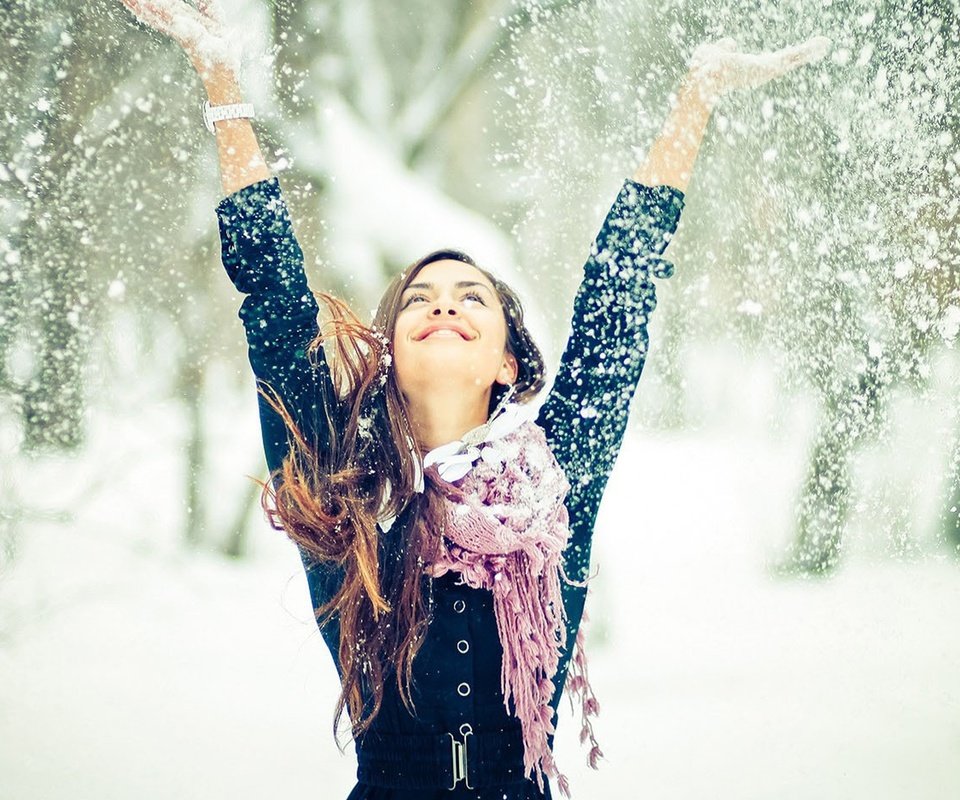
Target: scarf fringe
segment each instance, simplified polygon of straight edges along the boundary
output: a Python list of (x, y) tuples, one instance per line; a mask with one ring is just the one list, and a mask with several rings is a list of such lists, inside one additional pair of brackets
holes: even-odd
[[(591, 744), (588, 760), (589, 767), (599, 769), (597, 761), (604, 756), (595, 737), (590, 717), (599, 716), (600, 704), (593, 691), (589, 681), (585, 648), (585, 633), (582, 623), (576, 638), (576, 652), (571, 662), (567, 685), (571, 692), (570, 696), (571, 710), (575, 714), (572, 693), (579, 692), (581, 696), (581, 718), (582, 724), (579, 736), (581, 745), (589, 737)], [(589, 620), (587, 609), (585, 607), (582, 619), (584, 623)]]
[[(576, 582), (567, 577), (562, 557), (570, 532), (564, 499), (570, 487), (547, 444), (542, 430), (531, 421), (504, 437), (503, 444), (518, 449), (502, 461), (499, 469), (482, 461), (454, 484), (443, 480), (434, 464), (424, 471), (446, 501), (445, 530), (438, 535), (438, 554), (425, 568), (435, 578), (451, 570), (461, 573), (463, 581), (474, 588), (486, 588), (492, 592), (499, 639), (503, 647), (501, 682), (505, 708), (520, 720), (524, 747), (524, 772), (544, 792), (545, 775), (555, 777), (560, 793), (571, 798), (569, 780), (558, 769), (547, 739), (554, 733), (552, 701), (561, 651), (567, 644), (567, 619), (560, 582), (585, 588), (595, 575)], [(573, 693), (581, 696), (582, 725), (579, 742), (592, 741), (587, 761), (594, 770), (603, 754), (596, 742), (590, 717), (598, 715), (600, 706), (590, 686), (587, 671), (584, 629), (580, 624), (565, 684), (573, 710)], [(582, 622), (589, 620), (584, 608)]]
[[(590, 717), (599, 716), (600, 705), (590, 685), (587, 670), (584, 624), (589, 621), (589, 615), (585, 606), (582, 616), (582, 623), (577, 635), (575, 645), (575, 653), (571, 660), (565, 688), (568, 692), (571, 710), (575, 716), (573, 694), (581, 694), (581, 713), (582, 725), (579, 736), (581, 745), (589, 738), (592, 744), (587, 758), (588, 765), (595, 770), (599, 769), (599, 761), (604, 755), (595, 737)], [(541, 760), (542, 764), (537, 765), (536, 778), (540, 791), (544, 792), (543, 779), (544, 773), (555, 778), (560, 792), (566, 798), (572, 797), (569, 779), (560, 772), (549, 750)]]

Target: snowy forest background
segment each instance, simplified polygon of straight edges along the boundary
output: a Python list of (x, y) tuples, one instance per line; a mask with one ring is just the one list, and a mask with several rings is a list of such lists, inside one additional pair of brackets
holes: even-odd
[[(591, 772), (564, 702), (556, 753), (577, 798), (950, 798), (960, 796), (960, 644), (954, 612), (960, 602), (960, 493), (958, 183), (960, 3), (842, 2), (428, 0), (223, 0), (245, 53), (243, 88), (258, 110), (255, 127), (292, 210), (311, 282), (371, 310), (390, 275), (428, 250), (448, 244), (468, 251), (519, 289), (551, 365), (559, 356), (582, 263), (606, 209), (657, 133), (690, 53), (703, 39), (734, 35), (743, 51), (772, 50), (823, 33), (835, 42), (828, 58), (752, 92), (725, 97), (711, 121), (669, 257), (677, 274), (659, 285), (649, 354), (625, 443), (597, 524), (588, 647), (601, 714), (594, 728), (607, 759)], [(356, 763), (335, 748), (331, 728), (337, 676), (315, 626), (296, 550), (264, 522), (252, 476), (265, 477), (255, 402), (234, 291), (222, 270), (214, 207), (221, 196), (213, 140), (200, 121), (201, 85), (177, 46), (139, 25), (118, 1), (8, 0), (0, 15), (0, 798), (346, 797)]]

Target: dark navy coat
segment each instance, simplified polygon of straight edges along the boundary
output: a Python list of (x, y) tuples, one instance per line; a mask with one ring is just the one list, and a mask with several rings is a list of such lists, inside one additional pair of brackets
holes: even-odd
[[(536, 418), (572, 488), (566, 500), (572, 535), (563, 557), (567, 575), (580, 582), (588, 575), (593, 529), (602, 495), (622, 441), (631, 402), (644, 364), (648, 345), (647, 320), (657, 301), (652, 277), (670, 277), (672, 265), (660, 257), (675, 232), (684, 203), (683, 191), (663, 184), (651, 187), (626, 179), (592, 245), (574, 301), (571, 329), (554, 382)], [(276, 177), (245, 187), (222, 200), (217, 207), (223, 263), (230, 279), (244, 296), (239, 314), (244, 326), (254, 375), (276, 389), (299, 424), (309, 432), (324, 429), (318, 423), (336, 402), (326, 363), (310, 366), (304, 350), (318, 332), (318, 305), (307, 284), (301, 251)], [(460, 585), (457, 573), (429, 579), (432, 611), (427, 637), (415, 661), (414, 696), (418, 716), (411, 716), (400, 700), (394, 680), (386, 681), (384, 702), (372, 729), (398, 734), (455, 733), (465, 721), (475, 730), (498, 730), (516, 722), (504, 707), (501, 685), (501, 650), (490, 591)], [(448, 800), (459, 797), (505, 800), (550, 797), (550, 784), (542, 795), (533, 780), (496, 789), (440, 791), (386, 789), (358, 783), (348, 800)], [(554, 725), (587, 590), (561, 583), (568, 622), (568, 647), (561, 655), (552, 704)], [(260, 397), (260, 421), (267, 464), (272, 471), (280, 466), (288, 445), (282, 421)], [(317, 607), (333, 595), (339, 576), (329, 565), (316, 564), (301, 551), (313, 605)], [(338, 670), (339, 630), (336, 617), (320, 629)]]

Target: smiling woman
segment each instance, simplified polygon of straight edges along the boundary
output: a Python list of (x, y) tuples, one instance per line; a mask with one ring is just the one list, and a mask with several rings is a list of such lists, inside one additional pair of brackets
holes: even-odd
[[(527, 412), (544, 382), (543, 358), (523, 323), (522, 305), (510, 287), (457, 251), (441, 250), (420, 259), (395, 278), (384, 294), (371, 326), (363, 325), (339, 299), (306, 288), (301, 254), (275, 177), (231, 194), (218, 205), (225, 268), (245, 298), (241, 312), (261, 393), (264, 444), (273, 479), (264, 484), (264, 507), (273, 524), (299, 544), (321, 630), (341, 675), (343, 689), (336, 714), (349, 707), (358, 754), (358, 783), (349, 799), (450, 797), (545, 798), (552, 797), (548, 775), (569, 791), (551, 756), (562, 692), (579, 695), (592, 766), (601, 755), (589, 718), (600, 709), (587, 681), (582, 629), (593, 526), (604, 487), (622, 441), (631, 400), (646, 358), (648, 316), (657, 303), (651, 275), (669, 276), (673, 266), (659, 258), (677, 227), (684, 200), (679, 188), (625, 182), (594, 242), (574, 304), (572, 329), (551, 391), (537, 413)], [(316, 296), (327, 306), (330, 323), (318, 329)]]
[[(627, 424), (630, 404), (647, 357), (649, 315), (657, 305), (653, 277), (668, 278), (674, 267), (661, 257), (677, 228), (692, 167), (713, 106), (727, 90), (761, 84), (827, 52), (822, 38), (760, 57), (738, 53), (731, 39), (699, 46), (661, 133), (632, 179), (625, 180), (589, 252), (574, 301), (570, 331), (552, 387), (538, 411), (530, 409), (545, 380), (542, 356), (524, 325), (521, 302), (508, 286), (457, 250), (438, 250), (416, 261), (388, 285), (371, 325), (366, 325), (340, 300), (307, 287), (301, 250), (277, 179), (266, 169), (236, 78), (221, 14), (215, 2), (122, 0), (141, 20), (171, 36), (184, 48), (202, 77), (211, 104), (204, 115), (216, 137), (225, 196), (217, 208), (224, 268), (243, 298), (240, 310), (258, 390), (264, 449), (271, 476), (262, 486), (265, 514), (299, 546), (320, 630), (342, 680), (333, 726), (347, 709), (358, 756), (357, 782), (348, 800), (426, 800), (455, 797), (482, 800), (551, 798), (550, 776), (570, 795), (551, 753), (563, 691), (579, 695), (582, 707), (581, 743), (590, 738), (589, 763), (595, 767), (601, 754), (589, 718), (600, 710), (587, 680), (582, 626), (594, 521)], [(318, 323), (321, 302), (327, 313), (324, 327)]]
[[(429, 449), (459, 438), (462, 433), (485, 423), (490, 412), (494, 388), (513, 385), (518, 373), (517, 355), (509, 349), (506, 315), (503, 304), (491, 280), (475, 266), (460, 260), (442, 259), (423, 263), (401, 294), (400, 310), (394, 323), (393, 354), (398, 384), (406, 404), (416, 438), (421, 447)], [(514, 324), (522, 326), (522, 312), (510, 316)]]

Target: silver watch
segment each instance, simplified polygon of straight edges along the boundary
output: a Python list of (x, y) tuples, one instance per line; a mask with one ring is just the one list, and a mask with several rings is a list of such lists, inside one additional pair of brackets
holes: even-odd
[(215, 134), (214, 122), (230, 119), (245, 118), (255, 118), (253, 103), (238, 103), (214, 106), (207, 100), (202, 103), (202, 112), (204, 124), (210, 132)]

